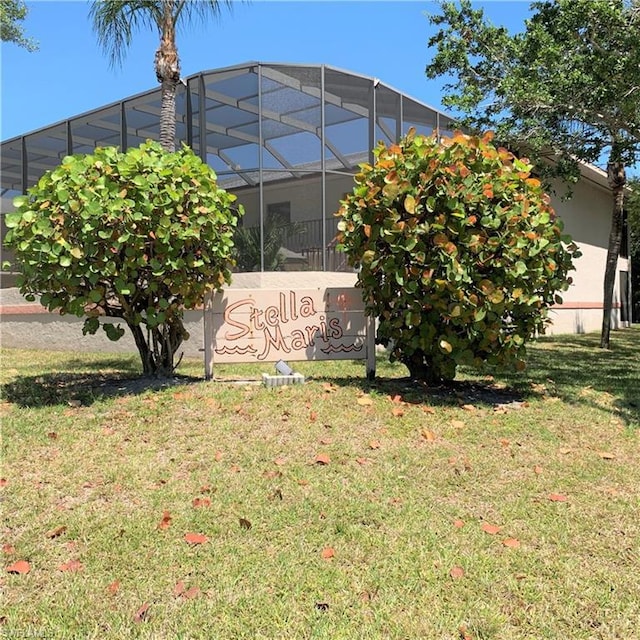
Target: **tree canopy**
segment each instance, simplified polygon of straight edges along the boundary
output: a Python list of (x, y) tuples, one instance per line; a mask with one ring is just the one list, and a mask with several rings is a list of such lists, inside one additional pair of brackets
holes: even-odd
[(141, 357), (144, 375), (170, 376), (174, 368), (174, 356), (187, 335), (182, 320), (184, 310), (200, 306), (208, 292), (230, 282), (234, 228), (241, 210), (231, 208), (236, 197), (218, 187), (214, 171), (186, 148), (169, 154), (153, 141), (123, 153), (114, 148), (97, 148), (93, 154), (66, 157), (60, 166), (46, 174), (25, 195), (14, 198), (15, 212), (6, 215), (6, 245), (15, 251), (19, 290), (33, 300), (37, 294), (47, 309), (86, 317), (83, 332), (93, 334), (102, 326), (111, 340), (119, 340), (125, 330), (106, 318), (122, 319), (131, 331)]
[(30, 51), (34, 51), (38, 49), (38, 45), (36, 41), (26, 36), (24, 31), (24, 27), (20, 23), (26, 19), (28, 12), (28, 8), (23, 0), (3, 0), (0, 3), (0, 39), (4, 42), (11, 42)]
[(604, 308), (601, 346), (608, 347), (614, 284), (621, 241), (626, 169), (637, 161), (640, 146), (640, 0), (550, 0), (531, 3), (533, 13), (521, 33), (511, 34), (503, 27), (495, 26), (485, 19), (482, 9), (476, 9), (469, 0), (440, 2), (441, 12), (430, 19), (439, 29), (429, 42), (436, 52), (426, 69), (427, 77), (448, 76), (443, 103), (460, 114), (460, 124), (471, 131), (495, 130), (498, 139), (511, 148), (532, 158), (539, 172), (556, 174), (566, 178), (577, 179), (577, 161), (597, 162), (605, 158), (612, 195), (612, 222), (604, 284)]
[(458, 133), (452, 138), (422, 137), (411, 134), (388, 148), (381, 143), (375, 150), (375, 165), (362, 165), (352, 193), (345, 198), (339, 211), (339, 243), (346, 251), (351, 265), (358, 268), (358, 286), (362, 287), (367, 311), (378, 319), (377, 342), (390, 347), (392, 360), (404, 362), (413, 378), (433, 382), (453, 379), (458, 364), (480, 366), (484, 364), (524, 366), (526, 342), (546, 327), (548, 307), (562, 300), (557, 293), (568, 287), (573, 257), (579, 255), (555, 215), (539, 180), (530, 175), (532, 166), (490, 142), (491, 136), (471, 137)]

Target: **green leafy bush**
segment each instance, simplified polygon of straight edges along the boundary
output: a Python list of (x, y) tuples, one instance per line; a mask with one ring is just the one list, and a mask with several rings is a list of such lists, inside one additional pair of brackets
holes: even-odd
[(169, 375), (174, 370), (174, 355), (187, 335), (182, 322), (184, 311), (202, 304), (206, 293), (230, 281), (232, 238), (238, 215), (231, 207), (235, 197), (217, 186), (215, 173), (186, 147), (175, 153), (164, 152), (158, 143), (149, 142), (123, 153), (114, 148), (97, 148), (93, 154), (66, 157), (60, 166), (44, 175), (26, 195), (15, 198), (16, 212), (6, 215), (6, 244), (15, 250), (19, 289), (32, 300), (39, 294), (41, 303), (51, 311), (86, 316), (83, 333), (95, 334), (101, 324), (110, 339), (117, 340), (125, 333), (123, 328), (110, 322), (100, 323), (102, 317), (120, 318), (131, 328), (146, 374)]
[(562, 300), (556, 292), (566, 289), (572, 280), (566, 275), (573, 268), (572, 257), (579, 255), (570, 238), (562, 234), (562, 224), (554, 213), (539, 180), (530, 176), (532, 166), (503, 149), (492, 146), (490, 133), (481, 138), (456, 133), (452, 138), (418, 137), (412, 130), (399, 144), (375, 148), (375, 166), (361, 165), (352, 193), (347, 196), (338, 212), (339, 244), (347, 253), (350, 264), (359, 269), (358, 281), (369, 313), (378, 319), (377, 342), (391, 348), (391, 359), (403, 361), (414, 378), (433, 382), (454, 379), (457, 365), (524, 365), (525, 343), (546, 327), (549, 306)]

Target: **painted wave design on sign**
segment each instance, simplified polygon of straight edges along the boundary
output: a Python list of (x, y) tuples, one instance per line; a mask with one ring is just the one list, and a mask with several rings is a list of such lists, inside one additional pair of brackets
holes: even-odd
[(339, 345), (330, 344), (325, 348), (321, 348), (321, 351), (326, 354), (337, 353), (343, 352), (344, 353), (356, 352), (361, 351), (363, 347), (362, 343), (358, 344), (354, 344), (346, 345), (341, 344)]
[(217, 354), (224, 355), (245, 355), (248, 353), (257, 353), (257, 349), (250, 345), (243, 347), (237, 345), (232, 347), (228, 347), (225, 345), (220, 348), (216, 348), (215, 351)]

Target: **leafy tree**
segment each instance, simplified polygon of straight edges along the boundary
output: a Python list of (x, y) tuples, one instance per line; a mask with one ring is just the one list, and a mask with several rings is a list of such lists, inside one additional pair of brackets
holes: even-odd
[(155, 55), (155, 71), (157, 79), (161, 86), (160, 140), (165, 150), (174, 151), (176, 143), (176, 89), (180, 79), (180, 63), (176, 41), (176, 29), (198, 19), (203, 20), (210, 16), (219, 17), (223, 5), (231, 6), (231, 0), (94, 0), (90, 12), (99, 43), (109, 58), (112, 65), (121, 65), (127, 50), (131, 43), (134, 32), (142, 26), (157, 30), (160, 37), (160, 43)]
[(376, 165), (363, 165), (355, 178), (355, 187), (339, 208), (338, 239), (352, 266), (359, 268), (358, 280), (369, 313), (378, 319), (377, 342), (392, 348), (391, 358), (405, 363), (413, 378), (433, 382), (454, 379), (457, 365), (510, 364), (523, 368), (526, 342), (546, 328), (548, 307), (561, 300), (556, 291), (567, 289), (573, 256), (580, 255), (568, 237), (562, 234), (562, 223), (556, 217), (539, 180), (531, 176), (532, 165), (489, 143), (492, 136), (471, 137), (458, 133), (452, 138), (422, 137), (412, 133), (387, 149), (382, 143), (375, 149)]
[(631, 259), (632, 297), (633, 315), (636, 321), (640, 322), (640, 178), (633, 178), (629, 183), (631, 190), (626, 206), (628, 217), (629, 241), (629, 254)]
[(215, 173), (187, 148), (167, 154), (157, 142), (148, 142), (123, 154), (114, 148), (98, 148), (92, 155), (67, 156), (59, 167), (47, 173), (25, 195), (14, 198), (15, 212), (6, 215), (6, 244), (16, 252), (19, 290), (33, 301), (36, 294), (45, 308), (86, 317), (82, 333), (94, 334), (101, 325), (111, 340), (118, 340), (125, 332), (120, 325), (102, 321), (105, 317), (122, 319), (131, 331), (140, 354), (145, 375), (166, 376), (174, 371), (174, 355), (188, 335), (183, 324), (183, 311), (201, 305), (207, 292), (230, 281), (232, 238), (237, 219), (231, 207), (235, 197), (217, 186)]
[(499, 140), (534, 159), (538, 172), (548, 167), (551, 158), (556, 174), (576, 179), (578, 161), (594, 162), (606, 156), (609, 181), (613, 194), (612, 219), (604, 281), (604, 306), (601, 347), (609, 348), (614, 285), (622, 235), (626, 169), (637, 160), (640, 144), (640, 0), (551, 0), (534, 2), (531, 6), (534, 11), (523, 32), (514, 35), (485, 21), (482, 10), (473, 8), (470, 0), (440, 2), (441, 13), (430, 18), (439, 30), (428, 42), (437, 52), (426, 68), (427, 77), (450, 75), (455, 80), (446, 87), (445, 104), (462, 112), (460, 124), (472, 131), (495, 130)]
[(4, 42), (12, 42), (30, 51), (34, 51), (38, 49), (38, 45), (36, 41), (25, 36), (23, 27), (20, 23), (26, 19), (28, 12), (28, 8), (23, 0), (3, 0), (0, 3), (0, 39)]

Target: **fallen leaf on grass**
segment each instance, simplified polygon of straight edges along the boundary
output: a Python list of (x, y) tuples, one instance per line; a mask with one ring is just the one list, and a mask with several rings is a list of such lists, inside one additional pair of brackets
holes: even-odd
[(142, 622), (146, 620), (148, 616), (148, 611), (150, 607), (150, 603), (144, 603), (136, 612), (133, 617), (134, 621), (138, 623)]
[(192, 506), (195, 508), (203, 507), (207, 507), (211, 506), (211, 499), (208, 497), (195, 497), (192, 502)]
[(333, 440), (333, 439), (328, 437), (324, 437), (319, 440), (320, 444), (324, 445), (328, 445), (332, 444)]
[(397, 407), (393, 407), (391, 412), (394, 417), (400, 417), (404, 416), (404, 411), (402, 407), (396, 406)]
[(402, 396), (398, 394), (395, 395), (390, 397), (391, 402), (395, 404), (402, 404), (403, 402)]
[(192, 599), (196, 597), (200, 592), (200, 591), (199, 587), (195, 586), (193, 586), (187, 589), (182, 593), (179, 595), (184, 599)]
[(381, 444), (378, 440), (373, 440), (369, 442), (369, 448), (374, 450), (380, 448)]
[(369, 406), (373, 404), (373, 400), (368, 396), (364, 395), (366, 396), (362, 396), (357, 399), (357, 404), (361, 405), (362, 406)]
[(473, 637), (465, 625), (461, 625), (458, 630), (460, 636), (460, 640), (474, 640)]
[(239, 473), (241, 470), (239, 466), (237, 465), (232, 465), (229, 469), (230, 472), (235, 473)]
[(279, 457), (279, 458), (274, 459), (274, 464), (278, 466), (283, 466), (286, 462), (284, 458)]
[(186, 588), (184, 582), (181, 580), (176, 583), (176, 584), (173, 589), (173, 597), (177, 597), (183, 594)]
[(251, 529), (252, 525), (252, 523), (247, 519), (240, 517), (239, 520), (239, 524), (242, 529), (247, 530)]
[(200, 592), (199, 587), (193, 586), (187, 589), (183, 581), (181, 580), (176, 583), (173, 589), (173, 597), (180, 597), (184, 599), (191, 599), (197, 596)]
[(335, 555), (335, 551), (332, 547), (328, 547), (324, 549), (323, 549), (321, 553), (321, 557), (324, 559), (330, 559), (334, 557)]
[(508, 538), (503, 540), (502, 541), (502, 545), (509, 548), (519, 548), (520, 546), (520, 542), (518, 539), (512, 538)]
[(0, 478), (0, 488), (5, 487), (7, 483), (7, 479), (5, 478)]
[(45, 535), (47, 538), (52, 539), (58, 537), (64, 533), (67, 529), (66, 525), (61, 525), (47, 532)]
[(5, 568), (6, 572), (14, 574), (26, 574), (30, 572), (31, 568), (30, 564), (26, 561), (20, 560)]
[(214, 458), (217, 462), (218, 461), (222, 460), (223, 456), (223, 455), (222, 451), (219, 450), (215, 452)]
[(330, 383), (323, 383), (323, 388), (326, 393), (331, 393), (336, 391), (337, 387), (334, 385)]
[(313, 410), (311, 410), (309, 415), (309, 419), (311, 422), (315, 422), (316, 421), (318, 416), (318, 412)]
[(324, 465), (328, 465), (330, 462), (330, 458), (327, 454), (321, 453), (316, 456), (315, 461), (316, 464)]
[(465, 423), (463, 421), (457, 420), (452, 420), (451, 422), (451, 426), (457, 429), (463, 428), (465, 427)]
[(483, 523), (481, 527), (482, 530), (486, 533), (490, 535), (496, 535), (502, 528), (501, 526), (495, 525), (488, 523)]
[(604, 460), (611, 460), (615, 459), (615, 455), (609, 452), (598, 452), (599, 457), (603, 459)]
[(436, 412), (434, 408), (430, 406), (422, 406), (422, 410), (424, 413), (431, 414), (435, 414)]
[(476, 407), (474, 405), (468, 404), (463, 404), (461, 407), (461, 409), (469, 412), (473, 412), (476, 411)]
[(456, 519), (453, 523), (454, 527), (456, 528), (460, 528), (464, 527), (464, 521), (460, 519)]
[(541, 466), (539, 465), (535, 465), (533, 468), (534, 473), (539, 475), (540, 474), (541, 474), (543, 470)]
[(75, 572), (82, 571), (84, 567), (80, 561), (76, 560), (70, 560), (69, 562), (61, 564), (58, 568), (59, 571), (66, 572)]
[(192, 532), (185, 534), (184, 539), (188, 543), (193, 545), (207, 543), (208, 539), (206, 535), (197, 533), (191, 533)]
[(49, 432), (47, 435), (49, 439), (55, 440), (58, 438), (58, 434), (55, 432)]
[(421, 432), (421, 436), (427, 441), (430, 442), (434, 442), (436, 438), (434, 432), (428, 429), (424, 428)]
[(165, 510), (163, 513), (162, 519), (158, 525), (158, 528), (162, 530), (166, 529), (170, 526), (172, 518), (170, 514), (170, 512)]
[(15, 547), (11, 544), (7, 543), (2, 545), (2, 552), (7, 555), (11, 555), (15, 553)]
[(565, 495), (556, 493), (553, 493), (549, 494), (548, 499), (553, 502), (567, 502), (568, 498)]
[(455, 566), (451, 568), (450, 573), (450, 577), (454, 579), (458, 579), (464, 577), (465, 573), (463, 568), (459, 566)]
[(364, 457), (357, 457), (356, 460), (357, 463), (364, 466), (365, 465), (370, 463), (370, 460)]
[(329, 608), (329, 603), (323, 602), (316, 602), (314, 607), (318, 610), (323, 611), (327, 611)]
[(116, 580), (109, 585), (108, 584), (107, 590), (109, 594), (114, 595), (118, 592), (120, 585), (120, 581)]

